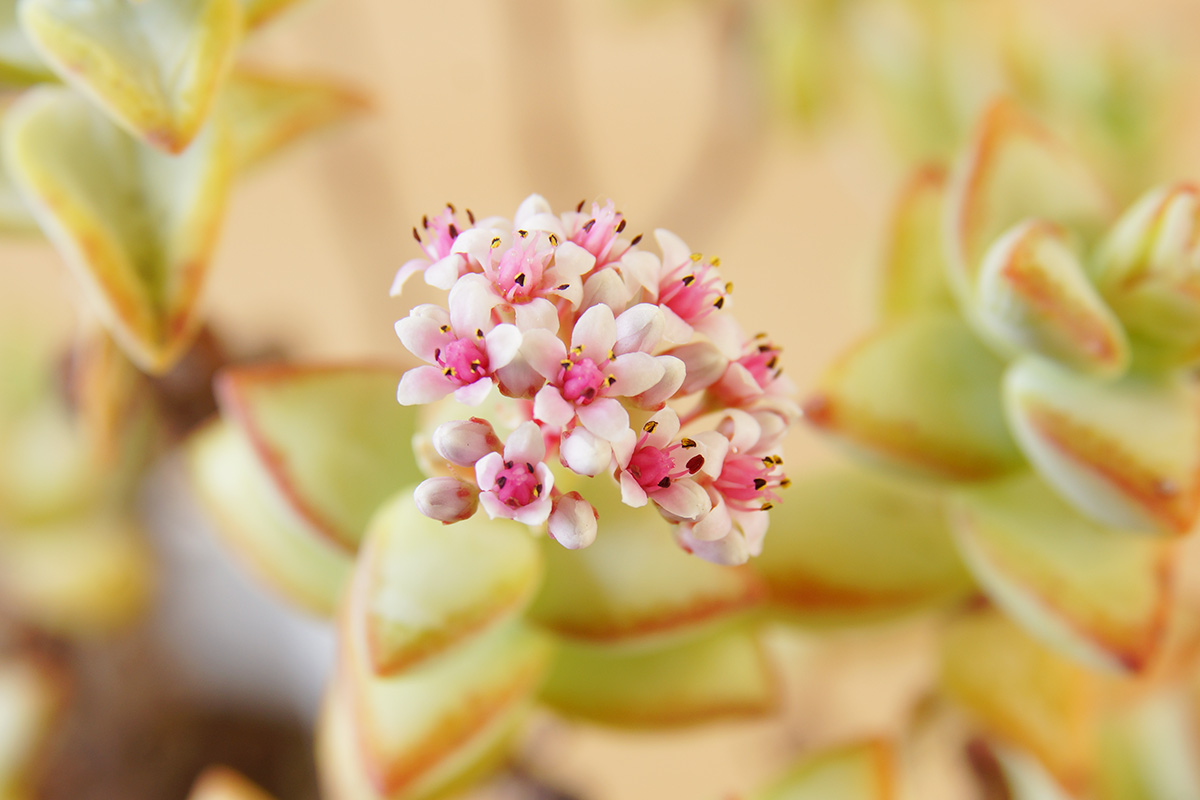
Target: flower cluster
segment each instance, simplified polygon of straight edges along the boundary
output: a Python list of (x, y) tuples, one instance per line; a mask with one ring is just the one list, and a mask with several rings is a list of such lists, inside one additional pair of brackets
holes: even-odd
[(786, 485), (780, 452), (785, 432), (798, 416), (790, 382), (780, 374), (779, 349), (762, 334), (748, 337), (727, 309), (732, 286), (720, 277), (719, 260), (694, 253), (675, 235), (662, 229), (654, 232), (662, 256), (640, 248), (641, 235), (625, 238), (626, 220), (611, 202), (558, 215), (536, 194), (520, 204), (513, 221), (459, 213), (452, 205), (423, 221), (413, 234), (428, 256), (401, 266), (391, 292), (397, 296), (410, 278), (420, 273), (429, 284), (449, 291), (447, 307), (420, 304), (395, 325), (403, 345), (426, 364), (408, 371), (399, 382), (398, 399), (404, 405), (430, 404), (449, 396), (473, 409), (491, 408), (494, 386), (506, 411), (492, 419), (476, 416), (442, 423), (431, 437), (440, 472), (418, 486), (416, 500), (425, 514), (449, 524), (472, 516), (480, 505), (487, 514), (547, 528), (551, 536), (568, 548), (584, 547), (595, 539), (600, 514), (587, 498), (592, 479), (617, 485), (623, 502), (636, 508), (651, 503), (673, 526), (681, 547), (718, 563), (740, 563), (760, 551), (777, 489)]

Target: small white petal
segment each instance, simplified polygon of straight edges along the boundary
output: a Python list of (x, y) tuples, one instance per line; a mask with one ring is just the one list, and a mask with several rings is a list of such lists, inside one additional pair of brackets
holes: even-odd
[(715, 345), (706, 341), (699, 341), (673, 348), (665, 354), (681, 359), (685, 366), (685, 378), (679, 390), (685, 395), (704, 390), (719, 380), (724, 374), (730, 362)]
[(680, 544), (695, 555), (707, 561), (726, 566), (737, 566), (749, 561), (750, 553), (745, 540), (741, 533), (734, 529), (721, 539), (710, 541), (696, 539), (680, 526), (676, 536)]
[(576, 322), (572, 333), (571, 344), (572, 348), (583, 347), (583, 356), (591, 358), (599, 364), (606, 359), (616, 340), (616, 325), (612, 310), (605, 306), (593, 306), (585, 311)]
[(608, 370), (616, 380), (607, 388), (607, 393), (613, 396), (633, 396), (641, 394), (656, 386), (662, 379), (665, 373), (665, 366), (660, 359), (643, 352), (635, 351), (619, 356), (608, 365)]
[(615, 311), (625, 308), (630, 298), (630, 293), (625, 283), (614, 269), (602, 269), (587, 278), (583, 285), (583, 293), (579, 307), (585, 309), (598, 305), (604, 305)]
[(763, 542), (769, 525), (770, 515), (766, 512), (760, 510), (747, 512), (735, 512), (734, 517), (736, 526), (741, 530), (749, 555), (756, 556), (761, 554)]
[(413, 313), (395, 322), (395, 330), (402, 344), (414, 355), (426, 362), (434, 362), (437, 351), (454, 339), (453, 335), (442, 331), (441, 326), (447, 323), (416, 314), (416, 308)]
[(511, 246), (512, 238), (510, 231), (506, 229), (484, 226), (480, 226), (461, 232), (452, 246), (452, 253), (462, 253), (485, 265), (491, 264), (492, 242), (499, 237), (501, 243), (496, 249), (502, 253)]
[(624, 431), (629, 428), (629, 419), (627, 411), (619, 402), (611, 398), (600, 398), (588, 405), (579, 407), (577, 411), (579, 419), (583, 426), (601, 438), (612, 441), (623, 435)]
[(616, 265), (626, 278), (628, 284), (631, 288), (636, 287), (651, 292), (651, 300), (657, 300), (658, 280), (662, 265), (658, 257), (651, 252), (637, 249), (632, 249), (625, 253)]
[(595, 266), (595, 257), (588, 251), (572, 242), (566, 241), (558, 245), (555, 250), (554, 263), (552, 270), (547, 271), (553, 273), (559, 281), (576, 281)]
[(397, 388), (397, 400), (402, 405), (421, 405), (437, 401), (454, 391), (461, 384), (445, 376), (439, 368), (431, 366), (421, 366), (408, 371), (402, 376)]
[(634, 477), (628, 471), (622, 471), (620, 478), (620, 482), (622, 501), (626, 505), (637, 508), (643, 507), (647, 504), (648, 500), (647, 494)]
[(500, 451), (501, 444), (490, 422), (476, 417), (469, 420), (455, 420), (443, 423), (436, 428), (432, 437), (432, 443), (435, 450), (441, 457), (454, 464), (461, 466), (473, 466), (486, 455)]
[(497, 326), (485, 334), (484, 341), (488, 362), (489, 369), (496, 370), (508, 365), (518, 355), (523, 339), (521, 332), (515, 325), (505, 323)]
[(670, 444), (678, 434), (681, 426), (677, 413), (669, 407), (665, 407), (654, 414), (647, 423), (653, 423), (653, 429), (647, 436), (646, 445), (659, 448), (664, 448)]
[(666, 324), (662, 311), (656, 305), (648, 303), (640, 303), (624, 311), (616, 320), (617, 337), (613, 349), (615, 353), (622, 354), (637, 351), (650, 353), (658, 346), (662, 339)]
[(427, 284), (443, 290), (449, 290), (459, 278), (465, 265), (464, 257), (458, 253), (452, 253), (428, 266), (424, 273), (424, 277)]
[(726, 358), (730, 360), (735, 360), (741, 356), (746, 343), (749, 338), (733, 314), (711, 314), (702, 320), (698, 326)]
[(687, 262), (690, 258), (692, 252), (684, 242), (676, 234), (664, 229), (655, 229), (654, 234), (662, 254), (662, 265), (663, 271), (667, 271)]
[(389, 293), (391, 297), (396, 297), (401, 295), (404, 286), (413, 275), (423, 272), (429, 265), (428, 259), (413, 259), (401, 266), (394, 278)]
[(667, 306), (660, 306), (664, 316), (665, 326), (663, 338), (670, 342), (682, 344), (691, 341), (695, 333), (694, 328)]
[(682, 361), (671, 356), (657, 356), (656, 361), (665, 368), (662, 377), (654, 386), (630, 399), (640, 407), (649, 409), (659, 408), (678, 393), (680, 387), (686, 375), (686, 370)]
[(539, 526), (546, 522), (552, 510), (552, 505), (550, 497), (546, 495), (533, 502), (514, 510), (512, 519), (532, 527)]
[(752, 415), (739, 409), (729, 409), (716, 428), (729, 439), (731, 449), (736, 453), (751, 453), (761, 438), (762, 428)]
[(538, 464), (545, 458), (545, 442), (540, 427), (534, 421), (526, 421), (519, 426), (509, 435), (504, 448), (504, 458), (511, 461)]
[(513, 304), (516, 324), (524, 332), (537, 329), (544, 329), (553, 333), (558, 330), (559, 322), (557, 310), (553, 303), (545, 298), (537, 297), (523, 303)]
[(576, 428), (562, 439), (560, 446), (560, 457), (564, 465), (577, 474), (593, 477), (608, 469), (614, 453), (611, 444), (606, 440), (600, 439), (584, 428)]
[(482, 404), (487, 398), (493, 385), (492, 377), (488, 376), (479, 379), (469, 384), (461, 386), (453, 391), (456, 402), (473, 407)]
[(491, 324), (491, 311), (499, 301), (488, 280), (480, 274), (465, 275), (454, 284), (447, 298), (449, 309), (450, 324), (458, 336), (469, 336), (480, 330), (487, 330)]
[(617, 464), (623, 469), (627, 467), (631, 459), (636, 447), (639, 435), (629, 428), (621, 434), (622, 435), (611, 441), (614, 456), (617, 460)]
[(559, 389), (551, 385), (546, 385), (535, 394), (533, 414), (536, 419), (554, 429), (562, 429), (575, 418), (576, 408), (562, 397)]
[(566, 356), (566, 347), (553, 332), (540, 328), (523, 331), (523, 338), (520, 348), (520, 353), (525, 361), (547, 379), (554, 379), (562, 369), (562, 362)]
[(714, 491), (710, 497), (712, 501), (712, 508), (707, 514), (690, 526), (691, 536), (697, 541), (716, 541), (726, 536), (733, 528), (733, 520), (729, 509), (721, 495)]
[(672, 481), (668, 487), (656, 489), (651, 496), (655, 503), (675, 521), (696, 521), (711, 511), (712, 503), (706, 491), (694, 480), (684, 478)]
[(485, 491), (478, 496), (478, 500), (480, 504), (491, 519), (504, 518), (513, 518), (513, 510), (499, 499), (496, 495)]
[(500, 473), (504, 468), (504, 458), (499, 452), (492, 452), (485, 455), (476, 462), (475, 466), (476, 482), (480, 489), (488, 493), (495, 487), (496, 481)]
[(537, 193), (530, 195), (521, 202), (514, 217), (513, 224), (515, 228), (526, 228), (526, 222), (529, 218), (539, 214), (552, 214), (552, 208), (546, 199)]

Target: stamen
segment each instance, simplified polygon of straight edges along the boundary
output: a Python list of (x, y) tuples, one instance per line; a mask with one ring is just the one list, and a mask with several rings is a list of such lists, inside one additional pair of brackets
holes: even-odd
[(491, 243), (491, 249), (495, 249), (501, 246), (501, 241), (500, 237), (495, 237)]
[(652, 433), (656, 428), (658, 424), (655, 420), (650, 420), (643, 425), (642, 430), (646, 433)]
[(766, 502), (761, 505), (760, 510), (767, 511), (771, 510), (774, 506), (774, 504), (770, 502)]
[(618, 233), (623, 232), (626, 226), (626, 219), (621, 219), (621, 220), (614, 230)]
[(524, 230), (518, 230), (517, 232), (520, 237), (525, 239), (528, 235), (528, 231)]
[(714, 308), (720, 309), (723, 307), (725, 298), (722, 296), (716, 299), (713, 304)]
[(526, 279), (525, 273), (519, 273), (514, 279), (514, 283), (520, 286), (524, 287)]
[(694, 474), (702, 468), (705, 461), (704, 457), (701, 455), (696, 455), (687, 462), (686, 463), (687, 470), (690, 474)]
[(558, 237), (553, 233), (549, 233), (548, 236), (549, 243), (554, 247), (557, 247), (559, 243)]
[(699, 263), (703, 258), (702, 253), (692, 253), (690, 256), (691, 261)]
[(457, 238), (459, 234), (457, 227), (452, 222), (448, 227), (448, 231), (452, 239), (453, 238)]
[(451, 203), (448, 202), (446, 205), (449, 210), (450, 210), (451, 214), (453, 214), (457, 213), (456, 210), (455, 206)]
[(584, 231), (590, 233), (592, 228), (595, 224), (596, 220), (593, 218), (583, 225), (582, 227)]
[(669, 476), (663, 478), (659, 481), (657, 485), (661, 488), (667, 488), (670, 486), (671, 480)]
[(578, 204), (575, 209), (577, 213), (581, 213), (584, 206), (587, 200), (581, 200)]
[(479, 340), (484, 338), (484, 334), (482, 330), (483, 329), (477, 329), (476, 332), (476, 336)]
[(710, 264), (714, 267), (719, 267), (721, 263), (720, 259), (718, 257), (714, 257), (710, 260)]
[(473, 212), (468, 207), (465, 211), (470, 223), (474, 225), (476, 221)]
[(427, 215), (422, 215), (422, 226), (425, 230), (429, 228), (429, 223)]
[(767, 485), (767, 481), (762, 478), (755, 478), (753, 482), (756, 490), (761, 490)]
[(643, 234), (638, 234), (633, 238), (631, 242), (631, 246), (635, 246), (639, 244), (643, 237)]
[(412, 229), (412, 231), (414, 238), (418, 243), (422, 243), (422, 240), (418, 231), (415, 225)]
[(499, 488), (503, 488), (507, 483), (507, 477), (502, 475), (496, 479), (496, 484)]
[(681, 444), (683, 448), (688, 449), (698, 446), (697, 445), (696, 441), (690, 438), (685, 437), (681, 439)]
[(444, 333), (448, 333), (452, 330), (448, 324), (443, 324), (445, 325), (440, 326), (440, 331)]
[(690, 274), (683, 277), (682, 281), (685, 287), (691, 285), (695, 280), (695, 276)]
[(561, 291), (563, 291), (569, 288), (570, 284), (568, 283), (563, 283), (556, 287), (556, 290)]

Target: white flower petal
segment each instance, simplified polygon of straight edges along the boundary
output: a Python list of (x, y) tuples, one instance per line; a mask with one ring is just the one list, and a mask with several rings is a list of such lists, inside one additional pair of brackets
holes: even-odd
[(520, 351), (522, 357), (528, 364), (546, 379), (554, 379), (563, 368), (561, 363), (566, 357), (566, 347), (553, 332), (540, 328), (535, 328), (524, 331)]
[(657, 300), (658, 292), (658, 278), (661, 270), (662, 264), (658, 257), (651, 252), (637, 249), (632, 249), (623, 255), (615, 265), (622, 273), (631, 289), (635, 287), (651, 292), (651, 300)]
[(678, 434), (681, 426), (677, 413), (669, 407), (665, 407), (654, 414), (647, 423), (653, 423), (653, 429), (647, 436), (646, 445), (662, 449), (669, 445)]
[(477, 461), (475, 465), (476, 482), (481, 491), (488, 492), (494, 489), (499, 473), (504, 469), (504, 458), (500, 453), (492, 452), (485, 455)]
[(569, 241), (561, 242), (556, 248), (553, 267), (547, 272), (554, 274), (559, 281), (576, 281), (595, 266), (595, 257), (585, 249)]
[(680, 526), (677, 530), (677, 535), (680, 545), (698, 557), (710, 562), (727, 566), (736, 566), (746, 563), (749, 559), (750, 554), (745, 540), (741, 533), (735, 529), (731, 529), (727, 535), (717, 540), (709, 541), (696, 539)]
[(453, 335), (441, 330), (442, 325), (448, 324), (448, 320), (444, 321), (419, 314), (415, 308), (409, 315), (395, 322), (395, 331), (401, 342), (413, 355), (425, 362), (434, 363), (437, 350), (453, 340)]
[(472, 406), (478, 406), (486, 400), (491, 390), (494, 381), (489, 376), (477, 380), (469, 384), (461, 386), (453, 391), (455, 400), (465, 405)]
[(583, 347), (583, 356), (591, 358), (598, 364), (607, 359), (616, 339), (616, 325), (612, 310), (605, 306), (593, 306), (585, 311), (576, 322), (572, 333), (571, 344), (572, 348)]
[(523, 337), (519, 329), (514, 325), (505, 323), (497, 326), (485, 334), (484, 341), (489, 367), (493, 371), (508, 365), (517, 356), (523, 341)]
[(634, 396), (647, 391), (658, 384), (664, 376), (665, 366), (660, 359), (644, 352), (634, 351), (618, 357), (608, 364), (608, 369), (615, 381), (608, 387), (607, 393), (613, 396)]
[(655, 490), (651, 496), (655, 503), (676, 521), (695, 521), (711, 511), (712, 503), (706, 491), (694, 480), (683, 478), (671, 482), (669, 486)]
[(397, 400), (402, 405), (421, 405), (437, 401), (454, 391), (460, 384), (442, 373), (441, 369), (433, 366), (421, 366), (408, 371), (402, 376), (397, 388)]
[(649, 409), (662, 407), (667, 401), (676, 395), (685, 378), (686, 370), (682, 361), (671, 356), (657, 356), (656, 361), (665, 368), (661, 379), (653, 386), (647, 390), (632, 397), (633, 402), (640, 407)]
[(579, 407), (576, 411), (580, 421), (585, 428), (602, 438), (612, 441), (623, 435), (625, 430), (629, 429), (629, 417), (624, 407), (617, 400), (610, 398), (600, 398), (588, 405)]
[(430, 265), (425, 269), (424, 278), (427, 284), (443, 290), (449, 290), (459, 278), (465, 263), (463, 256), (458, 253), (451, 253)]
[(535, 394), (533, 414), (536, 419), (554, 429), (561, 429), (571, 422), (575, 418), (576, 408), (562, 397), (559, 389), (551, 385), (546, 385)]
[(670, 349), (667, 354), (682, 360), (685, 366), (685, 378), (679, 390), (685, 395), (704, 390), (713, 384), (723, 376), (730, 361), (720, 351), (715, 345), (706, 341), (698, 341)]
[(500, 500), (494, 493), (484, 491), (477, 497), (480, 504), (491, 519), (504, 518), (513, 518), (513, 510)]
[(608, 469), (613, 455), (613, 448), (607, 440), (600, 439), (584, 428), (576, 428), (563, 438), (560, 444), (560, 457), (564, 465), (577, 474), (593, 477)]
[(583, 292), (579, 307), (585, 309), (598, 305), (604, 305), (615, 311), (624, 309), (630, 298), (630, 293), (625, 283), (614, 269), (602, 269), (587, 278), (583, 285)]
[(733, 520), (729, 509), (722, 496), (714, 490), (710, 495), (712, 506), (711, 510), (700, 519), (690, 526), (691, 536), (698, 541), (714, 541), (725, 537), (733, 528)]
[(470, 336), (479, 330), (488, 330), (491, 326), (491, 312), (500, 299), (494, 292), (489, 281), (481, 275), (473, 274), (456, 281), (448, 296), (450, 324), (458, 336)]
[(665, 326), (663, 338), (674, 343), (683, 344), (691, 341), (695, 333), (694, 328), (667, 306), (659, 306), (664, 316)]
[(687, 262), (690, 258), (692, 252), (684, 242), (676, 234), (664, 229), (657, 229), (653, 232), (662, 254), (662, 271), (667, 271)]
[(622, 471), (620, 478), (620, 482), (622, 501), (626, 505), (637, 508), (643, 507), (647, 504), (648, 500), (647, 494), (634, 477), (628, 471)]
[(622, 435), (611, 441), (614, 456), (617, 460), (617, 464), (623, 469), (627, 467), (635, 450), (638, 439), (638, 433), (628, 428)]
[(528, 421), (518, 426), (509, 436), (505, 443), (504, 452), (504, 459), (521, 463), (540, 464), (545, 457), (545, 442), (540, 428), (536, 422)]
[(761, 427), (752, 415), (738, 409), (729, 409), (716, 428), (729, 439), (731, 449), (736, 453), (747, 453), (752, 452), (761, 439), (762, 431)]
[(409, 278), (416, 274), (423, 272), (429, 265), (429, 260), (419, 258), (410, 260), (401, 266), (394, 278), (389, 293), (391, 297), (396, 297), (401, 295), (404, 286), (407, 282)]
[(526, 228), (526, 221), (533, 216), (540, 214), (552, 214), (552, 208), (546, 199), (537, 193), (530, 195), (522, 201), (517, 210), (513, 220), (514, 228)]
[(658, 346), (662, 339), (666, 325), (663, 313), (656, 304), (640, 303), (624, 311), (616, 320), (616, 341), (613, 347), (614, 353), (621, 354), (637, 351), (650, 353)]
[(553, 303), (545, 298), (538, 297), (530, 299), (526, 302), (513, 305), (516, 324), (523, 332), (538, 329), (543, 329), (553, 332), (558, 331), (559, 323), (557, 310)]

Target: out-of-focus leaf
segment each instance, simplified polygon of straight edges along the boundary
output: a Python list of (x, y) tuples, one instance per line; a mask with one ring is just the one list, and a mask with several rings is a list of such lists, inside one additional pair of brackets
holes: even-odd
[[(336, 705), (348, 704), (357, 765), (328, 765), (333, 781), (339, 772), (349, 773), (357, 766), (376, 793), (391, 798), (424, 796), (447, 782), (491, 750), (529, 706), (553, 655), (549, 638), (518, 621), (496, 627), (416, 667), (389, 678), (374, 676), (363, 638), (343, 626), (342, 657), (330, 714), (337, 716)], [(325, 736), (343, 736), (336, 721), (327, 717)]]
[(25, 86), (30, 84), (55, 80), (54, 74), (41, 58), (20, 27), (17, 16), (18, 0), (0, 0), (0, 83), (12, 86)]
[(976, 286), (973, 311), (983, 333), (1003, 350), (1012, 353), (1033, 352), (1055, 360), (1071, 368), (1104, 377), (1114, 377), (1125, 371), (1129, 361), (1129, 346), (1119, 322), (1099, 296), (1085, 274), (1081, 261), (1068, 245), (1064, 230), (1042, 220), (1025, 220), (1003, 233), (986, 253)]
[(298, 0), (240, 0), (244, 10), (246, 29), (254, 30), (266, 25), (273, 21), (284, 12), (298, 3)]
[(1011, 102), (1005, 99), (994, 104), (983, 117), (964, 158), (954, 173), (947, 198), (949, 246), (947, 257), (951, 284), (962, 300), (969, 303), (984, 255), (1001, 233), (1024, 219), (1038, 218), (1061, 226), (1064, 230), (1087, 239), (1097, 234), (1111, 214), (1110, 202), (1093, 176), (1069, 149)]
[(909, 613), (961, 597), (973, 587), (971, 577), (963, 568), (945, 520), (940, 493), (921, 484), (896, 482), (855, 468), (803, 475), (787, 491), (784, 502), (773, 511), (772, 525), (762, 555), (750, 562), (769, 585), (772, 602), (785, 611), (791, 620), (821, 624), (853, 623)]
[(240, 171), (250, 168), (307, 134), (344, 120), (366, 108), (366, 100), (359, 94), (339, 84), (330, 81), (296, 80), (240, 68), (233, 74), (221, 97), (220, 112), (227, 121), (233, 139), (235, 164)]
[(239, 428), (228, 422), (215, 422), (193, 435), (186, 448), (192, 485), (214, 519), (216, 532), (260, 579), (290, 601), (315, 613), (327, 616), (334, 614), (353, 567), (352, 556), (331, 542), (293, 509), (263, 465), (250, 441)]
[(4, 128), (5, 159), (12, 176), (45, 231), (88, 292), (99, 315), (132, 358), (142, 369), (163, 372), (183, 353), (198, 325), (197, 306), (225, 203), (231, 170), (227, 141), (219, 128), (209, 128), (183, 156), (173, 157), (154, 151), (119, 130), (82, 98), (68, 89), (40, 88), (24, 95), (6, 114)]
[(1029, 631), (1064, 652), (1109, 669), (1137, 671), (1145, 667), (1162, 642), (1171, 596), (1171, 544), (1158, 537), (1104, 527), (1081, 515), (1032, 474), (960, 491), (950, 513), (966, 562), (993, 600)]
[(998, 476), (1020, 465), (1020, 454), (1007, 429), (999, 395), (1003, 365), (977, 339), (965, 323), (950, 314), (930, 314), (911, 317), (886, 326), (842, 355), (822, 377), (817, 394), (804, 405), (806, 421), (849, 446), (851, 450), (915, 472), (956, 480), (980, 480)]
[(5, 531), (0, 537), (0, 595), (26, 619), (45, 629), (68, 636), (103, 633), (133, 621), (149, 602), (153, 579), (153, 561), (143, 534), (130, 519), (100, 510), (26, 529)]
[(1015, 437), (1043, 479), (1081, 511), (1104, 525), (1121, 528), (1185, 533), (1192, 529), (1200, 512), (1200, 404), (1195, 387), (1179, 374), (1156, 377), (1134, 373), (1116, 382), (1100, 382), (1034, 357), (1013, 363), (1004, 380), (1005, 407)]
[(1193, 748), (1196, 740), (1195, 721), (1189, 717), (1191, 707), (1184, 692), (1167, 689), (1131, 707), (1115, 711), (1101, 728), (1101, 744), (1097, 760), (1098, 772), (1096, 797), (1101, 800), (1200, 800), (1200, 777)]
[(113, 119), (145, 142), (172, 154), (187, 149), (205, 122), (217, 92), (230, 67), (242, 30), (242, 8), (238, 0), (146, 0), (137, 3), (124, 0), (21, 0), (18, 13), (24, 31), (47, 62), (66, 81), (100, 105)]
[(199, 776), (187, 800), (273, 800), (273, 798), (236, 771), (223, 767), (211, 767)]
[(528, 615), (536, 622), (566, 639), (599, 644), (644, 644), (692, 635), (715, 623), (760, 605), (766, 589), (749, 567), (723, 567), (684, 553), (673, 541), (669, 524), (656, 514), (625, 506), (612, 493), (599, 502), (594, 492), (589, 497), (600, 511), (599, 528), (595, 543), (583, 550), (567, 550), (546, 536), (542, 541), (546, 561), (545, 580)]
[(230, 368), (222, 372), (215, 383), (222, 415), (241, 429), (278, 492), (301, 518), (333, 544), (349, 553), (357, 548), (376, 509), (400, 488), (419, 481), (421, 476), (411, 452), (416, 410), (397, 405), (394, 392), (403, 370), (382, 366), (348, 364), (327, 366), (277, 364)]
[(371, 524), (369, 536), (360, 556), (350, 602), (351, 623), (363, 625), (372, 670), (381, 676), (416, 667), (423, 661), (519, 612), (531, 598), (541, 576), (542, 553), (526, 526), (511, 521), (487, 519), (483, 514), (449, 526), (423, 516), (412, 499), (411, 486), (386, 505)]
[(39, 755), (61, 710), (66, 694), (65, 678), (57, 666), (43, 659), (26, 656), (0, 658), (0, 798), (22, 800), (34, 797), (33, 772)]
[(770, 710), (777, 700), (777, 686), (755, 628), (743, 626), (720, 630), (680, 644), (631, 652), (578, 644), (563, 645), (540, 698), (558, 712), (600, 723), (629, 727), (649, 727), (690, 724), (730, 717), (762, 714)]
[(1124, 215), (1101, 245), (1094, 267), (1097, 284), (1132, 335), (1144, 347), (1143, 360), (1168, 368), (1195, 362), (1200, 356), (1200, 248), (1197, 237), (1200, 232), (1200, 190), (1189, 183), (1155, 189), (1143, 197)]
[(1101, 699), (1098, 676), (1031, 638), (1011, 621), (994, 611), (981, 611), (955, 620), (942, 639), (942, 685), (949, 695), (974, 716), (986, 730), (1013, 747), (1031, 753), (1066, 789), (1077, 789), (1086, 784), (1090, 772)]
[(955, 299), (947, 284), (944, 248), (942, 244), (942, 220), (947, 178), (945, 171), (937, 167), (928, 167), (914, 174), (902, 191), (894, 212), (889, 242), (885, 256), (881, 307), (884, 318), (893, 319), (910, 314), (936, 310), (953, 311), (956, 307)]
[(882, 742), (867, 742), (818, 753), (805, 759), (790, 770), (766, 791), (752, 796), (752, 800), (896, 800), (898, 796), (898, 782), (895, 753), (890, 745)]

